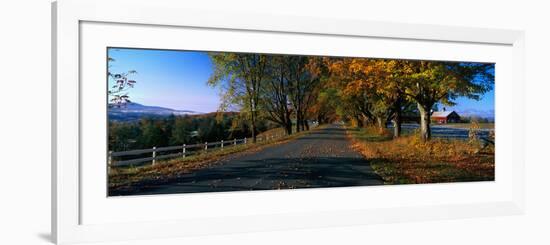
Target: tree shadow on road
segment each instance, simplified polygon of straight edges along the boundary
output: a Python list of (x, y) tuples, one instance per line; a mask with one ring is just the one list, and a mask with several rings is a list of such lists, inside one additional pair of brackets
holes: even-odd
[(313, 188), (381, 185), (384, 181), (372, 169), (366, 160), (358, 158), (344, 157), (319, 157), (297, 158), (282, 158), (270, 158), (258, 160), (246, 160), (230, 166), (222, 165), (215, 166), (192, 173), (182, 175), (176, 178), (152, 180), (136, 184), (128, 188), (121, 188), (109, 191), (109, 196), (190, 193), (215, 192), (233, 191)]

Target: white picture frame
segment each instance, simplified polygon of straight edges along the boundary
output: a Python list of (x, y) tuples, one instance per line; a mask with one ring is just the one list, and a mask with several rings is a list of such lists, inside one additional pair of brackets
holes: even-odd
[[(252, 13), (228, 13), (218, 10), (202, 11), (187, 9), (184, 2), (167, 0), (155, 1), (61, 0), (52, 4), (52, 99), (52, 237), (57, 244), (65, 243), (160, 238), (194, 235), (320, 227), (344, 225), (388, 223), (396, 222), (521, 214), (524, 209), (524, 80), (524, 35), (523, 31), (348, 20), (291, 16), (271, 16)], [(506, 151), (497, 152), (497, 174), (495, 183), (440, 184), (416, 186), (341, 188), (271, 192), (205, 194), (191, 196), (171, 195), (155, 197), (118, 199), (118, 203), (104, 202), (98, 197), (89, 197), (85, 183), (102, 182), (85, 178), (90, 167), (83, 168), (82, 142), (83, 118), (88, 118), (82, 102), (83, 88), (80, 83), (86, 79), (80, 71), (89, 67), (81, 54), (90, 52), (81, 49), (89, 43), (106, 46), (110, 40), (86, 39), (88, 31), (82, 28), (87, 25), (113, 25), (123, 32), (126, 27), (129, 35), (141, 28), (164, 28), (158, 35), (176, 30), (203, 30), (217, 32), (262, 34), (268, 36), (287, 35), (299, 37), (349, 39), (367, 38), (375, 43), (387, 40), (395, 42), (415, 42), (422, 46), (431, 41), (441, 46), (467, 44), (467, 49), (475, 50), (485, 47), (497, 47), (494, 52), (507, 53), (498, 59), (507, 67), (501, 74), (507, 76), (497, 85), (497, 117), (506, 118), (506, 123), (497, 126), (498, 137), (506, 141)], [(372, 206), (363, 205), (359, 199), (356, 205), (334, 202), (326, 202), (308, 211), (306, 207), (269, 207), (248, 212), (236, 208), (240, 201), (262, 205), (268, 202), (287, 200), (345, 200), (359, 193), (388, 199)], [(177, 212), (176, 205), (191, 203), (188, 208), (204, 205), (209, 200), (234, 205), (236, 213), (224, 215), (228, 211), (214, 205), (219, 210), (210, 215), (199, 212)], [(120, 210), (108, 214), (109, 205), (131, 206), (132, 202), (143, 209), (130, 209), (133, 214), (151, 206), (165, 210), (156, 214), (159, 218), (155, 221), (146, 216), (133, 219)], [(509, 111), (499, 110), (498, 104), (506, 103), (507, 91), (515, 91), (515, 103), (508, 105)], [(155, 39), (149, 36), (133, 45), (149, 45)], [(412, 193), (406, 204), (394, 196)], [(458, 193), (454, 198), (438, 199), (451, 191)], [(469, 56), (469, 59), (483, 61), (483, 57)], [(502, 170), (499, 175), (499, 162), (506, 163)], [(98, 218), (89, 223), (85, 221), (89, 216)], [(312, 48), (309, 52), (313, 54), (324, 52)], [(423, 57), (445, 57), (434, 53)], [(97, 209), (106, 211), (105, 217), (99, 214)], [(413, 202), (414, 197), (423, 197), (421, 201)], [(178, 48), (166, 42), (162, 45)], [(234, 50), (243, 50), (238, 46), (233, 46)], [(248, 48), (266, 49), (260, 46)], [(335, 50), (326, 52), (346, 52)]]

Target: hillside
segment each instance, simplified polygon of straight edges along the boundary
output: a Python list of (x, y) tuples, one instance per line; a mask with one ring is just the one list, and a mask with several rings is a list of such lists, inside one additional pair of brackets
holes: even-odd
[(198, 115), (204, 113), (188, 110), (177, 110), (169, 108), (154, 106), (149, 106), (140, 104), (138, 103), (131, 102), (121, 105), (116, 105), (110, 104), (108, 110), (108, 117), (109, 121), (133, 121), (145, 117), (159, 118), (168, 116), (173, 115)]

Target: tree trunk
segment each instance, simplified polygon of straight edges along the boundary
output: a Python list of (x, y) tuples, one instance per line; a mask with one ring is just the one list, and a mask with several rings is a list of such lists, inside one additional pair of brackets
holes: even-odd
[(306, 126), (307, 120), (303, 114), (301, 118), (302, 119), (301, 122), (302, 127), (302, 131), (306, 131), (307, 130)]
[(401, 136), (401, 131), (402, 124), (401, 117), (401, 113), (396, 113), (396, 114), (393, 121), (394, 131), (393, 135), (395, 139), (396, 138)]
[(289, 119), (288, 119), (285, 126), (286, 131), (287, 135), (291, 135), (292, 133), (292, 121)]
[(430, 118), (430, 110), (432, 106), (433, 105), (422, 105), (418, 103), (417, 106), (419, 110), (420, 114), (420, 135), (421, 139), (423, 142), (427, 141), (431, 139)]
[(251, 130), (253, 143), (256, 143), (256, 119), (255, 114), (253, 111), (251, 114)]
[(378, 127), (380, 133), (383, 133), (385, 128), (385, 123), (383, 118), (381, 117), (377, 117), (376, 119), (377, 123), (377, 127)]
[(364, 126), (364, 122), (362, 117), (360, 116), (355, 116), (355, 120), (357, 125), (356, 125), (357, 127), (362, 128)]
[(303, 120), (305, 130), (309, 130), (310, 129), (309, 126), (308, 120)]
[(402, 114), (401, 110), (402, 110), (400, 101), (396, 102), (396, 104), (394, 110), (393, 127), (394, 125), (394, 135), (393, 133), (394, 138), (397, 138), (401, 136), (402, 122)]
[(299, 114), (300, 113), (297, 113), (296, 118), (296, 131), (297, 133), (301, 131), (301, 118)]

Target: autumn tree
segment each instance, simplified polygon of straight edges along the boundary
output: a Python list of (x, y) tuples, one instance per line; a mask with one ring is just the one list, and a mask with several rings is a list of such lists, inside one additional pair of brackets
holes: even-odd
[(325, 88), (320, 88), (315, 102), (311, 108), (311, 112), (316, 118), (319, 124), (328, 123), (335, 120), (338, 117), (337, 112), (338, 108), (341, 103), (338, 91), (336, 88), (324, 87)]
[[(328, 121), (328, 117), (334, 117), (334, 110), (336, 101), (338, 101), (335, 90), (326, 86), (329, 80), (329, 70), (322, 57), (308, 57), (308, 62), (305, 67), (305, 68), (310, 80), (309, 87), (307, 87), (306, 98), (304, 101), (304, 117), (303, 123), (306, 130), (309, 130), (309, 125), (308, 120), (315, 118), (317, 119), (318, 123), (323, 123)], [(319, 120), (321, 115), (326, 118), (323, 120)], [(323, 110), (316, 110), (321, 109)]]
[(315, 94), (314, 92), (320, 81), (320, 73), (321, 75), (320, 66), (320, 59), (316, 57), (296, 56), (286, 56), (286, 68), (287, 66), (286, 78), (290, 86), (289, 98), (296, 117), (296, 132), (309, 129), (307, 114), (309, 108), (315, 100)]
[(426, 141), (431, 138), (430, 119), (432, 107), (437, 103), (448, 105), (455, 105), (454, 100), (459, 97), (463, 96), (472, 99), (479, 100), (483, 94), (492, 89), (494, 82), (494, 68), (493, 64), (452, 62), (422, 61), (409, 61), (404, 64), (407, 66), (403, 81), (406, 85), (404, 92), (408, 97), (416, 103), (420, 114), (420, 135), (422, 140)]
[(397, 79), (394, 75), (395, 64), (388, 60), (360, 58), (342, 58), (329, 60), (331, 72), (335, 79), (340, 85), (342, 93), (343, 101), (348, 103), (348, 106), (357, 112), (349, 114), (362, 117), (356, 119), (360, 125), (373, 124), (377, 125), (380, 131), (384, 131), (388, 120), (393, 119), (396, 127), (395, 136), (399, 136), (401, 124), (400, 120), (401, 106), (403, 99), (403, 94), (400, 92)]
[(361, 71), (365, 73), (363, 76), (370, 80), (375, 91), (373, 96), (377, 98), (374, 108), (374, 113), (377, 117), (379, 127), (381, 127), (382, 119), (384, 122), (391, 120), (393, 124), (393, 136), (398, 138), (401, 134), (402, 120), (402, 114), (404, 110), (410, 107), (410, 101), (407, 99), (404, 91), (405, 85), (403, 78), (406, 73), (406, 68), (402, 60), (369, 59), (370, 69), (362, 69)]
[(229, 105), (237, 105), (241, 111), (247, 113), (250, 121), (253, 142), (256, 142), (257, 122), (259, 113), (260, 97), (262, 90), (262, 85), (267, 76), (267, 67), (268, 59), (266, 55), (249, 53), (211, 53), (210, 57), (214, 65), (214, 70), (207, 83), (212, 86), (219, 86), (223, 94), (221, 110), (226, 110)]
[(323, 60), (328, 69), (330, 75), (327, 86), (333, 87), (338, 89), (341, 104), (338, 106), (337, 111), (340, 116), (353, 121), (359, 126), (363, 126), (370, 123), (374, 122), (374, 117), (371, 111), (372, 105), (370, 98), (367, 94), (367, 89), (366, 84), (355, 78), (352, 71), (350, 69), (353, 60), (350, 58), (325, 58)]
[(266, 117), (280, 126), (285, 129), (287, 135), (292, 134), (292, 110), (289, 104), (289, 98), (291, 86), (288, 80), (288, 62), (290, 62), (289, 56), (270, 56), (268, 66), (269, 75), (266, 80), (265, 84), (262, 88), (264, 89), (263, 94), (264, 94), (263, 98), (264, 106), (266, 110)]

